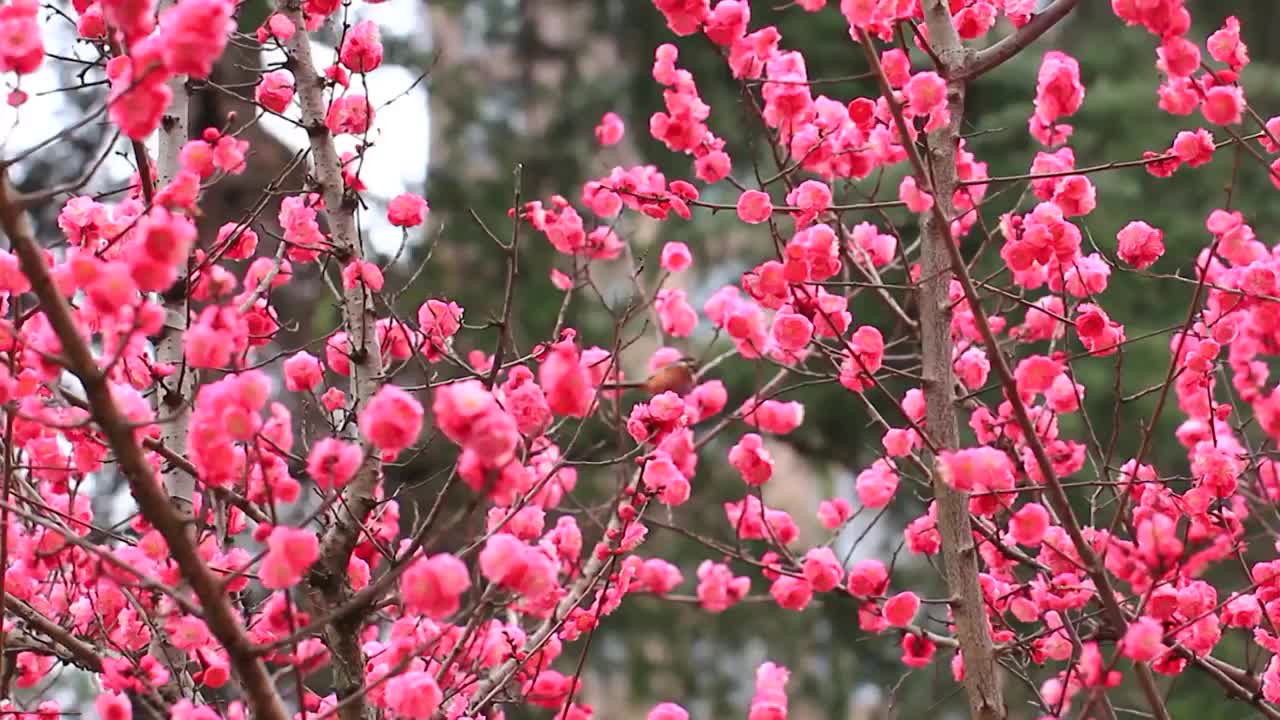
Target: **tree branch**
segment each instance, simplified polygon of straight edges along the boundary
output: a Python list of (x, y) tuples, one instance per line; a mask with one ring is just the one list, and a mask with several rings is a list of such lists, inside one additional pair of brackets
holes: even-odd
[(78, 638), (27, 603), (5, 591), (3, 598), (4, 607), (12, 612), (33, 628), (51, 639), (66, 650), (72, 662), (83, 669), (97, 673), (103, 670), (102, 662), (98, 652), (93, 646)]
[(253, 647), (223, 585), (199, 555), (187, 520), (171, 503), (137, 441), (135, 429), (115, 403), (110, 385), (89, 349), (66, 299), (60, 294), (46, 264), (43, 251), (35, 240), (30, 221), (4, 167), (0, 169), (0, 226), (7, 235), (42, 309), (61, 344), (68, 370), (78, 378), (85, 391), (92, 414), (112, 451), (144, 518), (162, 535), (175, 562), (201, 603), (208, 628), (226, 650), (247, 702), (256, 720), (287, 720), (287, 715), (262, 663), (253, 651)]
[(1063, 19), (1077, 6), (1079, 0), (1057, 0), (1043, 12), (1035, 16), (1025, 25), (991, 46), (974, 54), (972, 61), (953, 79), (965, 81), (973, 80), (994, 69), (1014, 57)]
[[(174, 283), (162, 296), (165, 315), (164, 330), (155, 345), (156, 362), (174, 367), (174, 374), (157, 380), (153, 403), (156, 415), (166, 417), (168, 421), (160, 424), (159, 444), (179, 457), (186, 456), (191, 410), (195, 389), (195, 371), (185, 365), (184, 338), (188, 323), (188, 305), (189, 253), (179, 266)], [(176, 75), (166, 81), (172, 95), (161, 121), (158, 134), (156, 192), (171, 183), (181, 170), (180, 153), (188, 138), (189, 98), (185, 75)], [(195, 474), (182, 471), (173, 463), (163, 474), (163, 481), (171, 503), (184, 517), (191, 517), (194, 508)], [(182, 682), (187, 660), (186, 653), (175, 648), (158, 632), (151, 642), (151, 652), (179, 671), (169, 682), (175, 687)], [(160, 3), (160, 11), (175, 5), (175, 0), (165, 0)]]
[[(1048, 501), (1068, 535), (1096, 589), (1105, 617), (1118, 637), (1123, 635), (1128, 626), (1127, 618), (1100, 559), (1083, 535), (1082, 529), (1018, 391), (1017, 383), (1002, 349), (991, 328), (972, 279), (951, 231), (948, 209), (954, 188), (954, 146), (943, 147), (931, 136), (931, 152), (938, 161), (940, 153), (951, 153), (951, 165), (940, 166), (935, 163), (930, 174), (908, 134), (901, 106), (894, 98), (881, 72), (885, 95), (901, 135), (918, 184), (928, 189), (935, 201), (926, 220), (927, 230), (938, 233), (927, 245), (939, 245), (948, 256), (953, 277), (959, 282), (990, 360), (1019, 427), (1043, 477)], [(948, 67), (941, 68), (948, 77), (963, 78), (965, 65), (953, 65), (955, 57), (963, 58), (963, 52), (948, 46), (948, 39), (956, 34), (946, 0), (926, 0), (926, 16), (935, 50)], [(1134, 663), (1138, 682), (1157, 720), (1169, 720), (1170, 716), (1148, 663)], [(949, 97), (958, 92), (962, 98), (964, 79), (949, 80)], [(869, 36), (864, 31), (862, 40), (870, 61), (877, 63)], [(922, 313), (929, 312), (927, 299), (921, 298)], [(930, 413), (935, 412), (932, 398), (926, 395)], [(945, 513), (939, 499), (939, 526)], [(951, 373), (950, 357), (946, 355), (946, 372)], [(947, 308), (950, 304), (945, 294), (941, 299)], [(952, 123), (959, 121), (953, 107)], [(964, 634), (957, 633), (966, 649)], [(930, 269), (927, 265), (923, 270), (928, 279)], [(953, 184), (941, 184), (951, 177)], [(943, 529), (945, 550), (947, 534)], [(926, 359), (926, 376), (930, 365)], [(966, 660), (966, 682), (969, 664)]]
[[(951, 335), (950, 264), (946, 246), (951, 243), (948, 218), (954, 212), (950, 201), (957, 187), (956, 154), (965, 108), (964, 80), (948, 81), (950, 124), (929, 134), (929, 174), (911, 142), (905, 120), (889, 85), (869, 34), (859, 29), (861, 43), (873, 71), (879, 77), (884, 95), (893, 109), (901, 140), (911, 156), (919, 179), (931, 177), (936, 212), (922, 216), (924, 238), (921, 247), (922, 278), (919, 295), (921, 347), (927, 417), (925, 425), (936, 450), (958, 449), (959, 433), (954, 392), (954, 343)], [(969, 513), (969, 497), (945, 483), (936, 469), (932, 475), (947, 586), (954, 600), (951, 605), (965, 670), (963, 683), (974, 720), (1005, 720), (1007, 711), (996, 673), (995, 653), (979, 578), (978, 555)], [(945, 0), (926, 0), (925, 15), (930, 37), (944, 76), (965, 65), (966, 51), (954, 26)]]
[[(343, 263), (362, 259), (364, 255), (354, 216), (356, 201), (343, 185), (342, 166), (325, 120), (324, 80), (317, 71), (306, 26), (298, 3), (280, 0), (276, 8), (299, 28), (286, 44), (295, 78), (302, 123), (308, 131), (314, 178), (324, 202), (324, 210), (334, 245)], [(374, 494), (381, 472), (380, 454), (366, 443), (364, 461), (335, 507), (333, 521), (321, 542), (321, 556), (307, 579), (313, 611), (322, 616), (345, 600), (348, 590), (344, 587), (347, 565), (362, 531), (364, 521), (375, 505)], [(383, 366), (370, 293), (361, 282), (343, 292), (342, 305), (351, 361), (349, 411), (352, 417), (361, 410), (376, 391), (382, 379)], [(358, 691), (363, 687), (365, 659), (356, 635), (365, 617), (361, 615), (328, 625), (324, 639), (333, 656), (336, 694), (340, 702), (349, 697), (357, 698), (340, 710), (341, 720), (360, 720), (365, 717), (366, 705)], [(347, 423), (352, 440), (359, 440), (356, 423)]]

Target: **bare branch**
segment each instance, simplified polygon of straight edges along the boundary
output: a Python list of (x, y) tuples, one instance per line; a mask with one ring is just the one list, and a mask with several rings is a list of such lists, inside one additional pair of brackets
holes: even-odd
[(97, 650), (91, 645), (78, 638), (27, 603), (5, 591), (4, 596), (4, 607), (19, 617), (34, 629), (47, 636), (67, 651), (71, 660), (80, 668), (94, 672), (102, 672), (103, 668), (101, 658)]
[(1078, 5), (1078, 0), (1056, 0), (1045, 11), (1035, 16), (1025, 25), (988, 48), (977, 52), (970, 63), (955, 76), (956, 80), (967, 81), (975, 79), (996, 68), (1017, 55), (1068, 15)]

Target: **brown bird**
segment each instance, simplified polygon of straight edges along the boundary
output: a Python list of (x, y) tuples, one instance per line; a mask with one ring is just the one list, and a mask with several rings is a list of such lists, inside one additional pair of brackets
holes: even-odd
[(601, 385), (601, 390), (617, 390), (642, 389), (649, 397), (670, 391), (682, 396), (689, 394), (696, 387), (695, 360), (691, 358), (683, 358), (658, 369), (645, 380), (636, 382), (606, 383)]

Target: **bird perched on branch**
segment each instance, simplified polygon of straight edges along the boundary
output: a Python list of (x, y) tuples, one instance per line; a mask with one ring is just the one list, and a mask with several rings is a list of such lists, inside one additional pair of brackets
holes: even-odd
[(601, 390), (625, 390), (636, 389), (643, 390), (649, 397), (670, 391), (682, 396), (689, 394), (696, 385), (696, 360), (686, 357), (659, 368), (643, 381), (632, 382), (606, 383), (601, 385)]

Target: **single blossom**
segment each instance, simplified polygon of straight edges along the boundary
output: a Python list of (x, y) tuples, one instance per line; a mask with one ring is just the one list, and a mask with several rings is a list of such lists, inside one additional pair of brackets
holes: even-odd
[(748, 190), (739, 197), (737, 204), (737, 212), (740, 219), (744, 222), (751, 224), (759, 224), (768, 220), (772, 212), (772, 204), (768, 195), (764, 192), (753, 190)]
[(625, 127), (621, 117), (617, 114), (613, 112), (607, 112), (603, 116), (599, 124), (595, 129), (595, 135), (598, 142), (603, 146), (610, 146), (618, 144), (623, 138)]
[(359, 424), (362, 435), (382, 451), (394, 455), (409, 447), (417, 440), (423, 421), (423, 409), (418, 401), (405, 391), (394, 385), (385, 385), (369, 399), (368, 406), (360, 413)]
[(884, 615), (889, 624), (896, 627), (904, 627), (912, 623), (920, 605), (919, 599), (913, 592), (907, 591), (893, 596), (886, 600), (884, 606)]
[(394, 225), (402, 227), (414, 227), (421, 224), (429, 210), (426, 200), (420, 196), (406, 191), (394, 197), (388, 204), (388, 220)]

